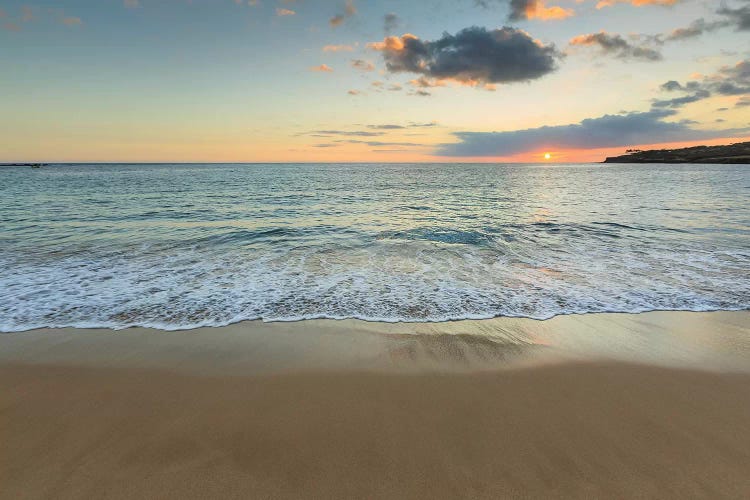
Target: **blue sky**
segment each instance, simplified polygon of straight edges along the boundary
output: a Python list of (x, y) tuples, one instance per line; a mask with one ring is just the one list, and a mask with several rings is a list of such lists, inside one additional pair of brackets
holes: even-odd
[[(640, 127), (654, 125), (654, 144), (740, 140), (749, 136), (750, 108), (745, 106), (743, 63), (750, 59), (750, 31), (741, 24), (749, 0), (727, 0), (723, 4), (732, 14), (719, 14), (719, 1), (675, 0), (673, 5), (635, 5), (645, 0), (627, 0), (597, 9), (597, 0), (523, 0), (543, 9), (558, 7), (571, 15), (561, 19), (509, 19), (511, 0), (487, 0), (485, 7), (473, 0), (407, 2), (385, 1), (290, 1), (178, 0), (24, 2), (0, 0), (0, 106), (4, 111), (0, 126), (0, 161), (453, 161), (456, 155), (478, 161), (516, 160), (531, 161), (549, 150), (560, 161), (584, 161), (635, 145), (609, 136), (605, 142), (568, 140), (570, 133), (545, 135), (543, 127), (569, 126), (607, 115), (635, 116), (619, 122)], [(552, 62), (540, 75), (523, 73), (529, 55), (515, 57), (514, 46), (498, 41), (501, 33), (510, 33), (521, 42), (555, 50)], [(654, 100), (693, 96), (698, 88), (704, 93), (696, 101), (674, 107), (647, 123), (636, 119), (651, 111)], [(383, 49), (385, 36), (401, 43), (404, 34), (412, 34), (421, 53), (420, 68), (401, 64), (414, 55), (406, 49)], [(476, 26), (478, 38), (493, 44), (483, 56), (462, 30)], [(702, 26), (704, 33), (669, 41), (674, 29)], [(439, 67), (450, 56), (464, 68), (460, 74)], [(667, 91), (660, 87), (670, 80), (694, 87)], [(719, 80), (731, 79), (739, 90), (724, 94)], [(469, 140), (478, 134), (491, 146), (475, 147)], [(521, 71), (522, 81), (508, 81), (505, 75)], [(661, 137), (664, 122), (680, 124)], [(331, 19), (339, 14), (342, 22), (332, 26)], [(385, 15), (395, 14), (386, 30)], [(336, 45), (345, 50), (323, 50)], [(484, 76), (490, 67), (496, 76)]]

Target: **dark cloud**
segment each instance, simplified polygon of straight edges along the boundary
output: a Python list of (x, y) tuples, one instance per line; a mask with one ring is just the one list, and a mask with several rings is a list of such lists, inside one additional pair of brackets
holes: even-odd
[(699, 82), (693, 81), (686, 83), (684, 86), (677, 81), (671, 80), (661, 85), (660, 88), (663, 91), (671, 92), (678, 91), (698, 91), (701, 87)]
[(441, 156), (470, 157), (505, 156), (545, 149), (588, 149), (653, 144), (678, 141), (698, 140), (747, 134), (747, 129), (739, 130), (708, 131), (694, 129), (686, 122), (670, 122), (664, 120), (676, 114), (674, 110), (662, 109), (616, 115), (606, 115), (598, 118), (586, 119), (579, 123), (561, 126), (550, 126), (521, 130), (502, 132), (459, 132), (454, 134), (461, 141), (453, 144), (443, 144), (436, 153)]
[(489, 31), (480, 27), (470, 27), (452, 35), (445, 33), (441, 39), (433, 41), (422, 40), (413, 35), (407, 34), (400, 37), (386, 37), (383, 42), (371, 43), (369, 47), (381, 52), (389, 72), (405, 72), (419, 74), (425, 77), (440, 80), (450, 80), (469, 85), (483, 85), (497, 83), (510, 83), (534, 80), (552, 72), (556, 69), (556, 62), (563, 56), (554, 45), (545, 45), (535, 40), (525, 31), (509, 27)]
[(621, 59), (638, 59), (650, 61), (658, 61), (662, 59), (662, 55), (657, 50), (642, 43), (638, 44), (628, 41), (619, 34), (609, 33), (602, 31), (601, 32), (576, 36), (568, 42), (573, 46), (597, 47), (602, 54), (609, 55)]
[(656, 108), (677, 107), (708, 98), (715, 94), (727, 96), (750, 96), (750, 59), (738, 62), (735, 66), (725, 66), (721, 68), (713, 75), (707, 76), (700, 80), (689, 81), (685, 85), (673, 80), (666, 82), (660, 86), (661, 90), (667, 92), (683, 92), (689, 95), (672, 99), (652, 101), (652, 106)]
[(737, 30), (744, 31), (750, 30), (750, 5), (746, 5), (738, 8), (730, 8), (724, 5), (716, 12), (719, 14), (728, 17), (730, 22), (734, 25)]
[(396, 14), (391, 12), (384, 16), (384, 31), (386, 34), (390, 34), (396, 29), (400, 26), (400, 19)]
[(710, 92), (706, 90), (700, 90), (692, 94), (672, 99), (660, 100), (652, 100), (652, 108), (678, 108), (690, 103), (696, 102), (707, 98), (711, 96)]
[(745, 96), (739, 99), (735, 104), (735, 107), (746, 107), (750, 106), (750, 96)]

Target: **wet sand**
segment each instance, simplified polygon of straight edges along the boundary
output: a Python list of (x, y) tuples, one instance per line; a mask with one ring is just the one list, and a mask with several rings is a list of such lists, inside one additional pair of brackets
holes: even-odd
[[(746, 498), (750, 485), (750, 363), (747, 356), (750, 312), (729, 313), (650, 313), (646, 315), (595, 315), (542, 322), (503, 320), (487, 323), (418, 326), (345, 323), (245, 324), (225, 329), (172, 333), (132, 330), (122, 332), (42, 331), (0, 336), (0, 498), (674, 498)], [(465, 332), (467, 328), (486, 335), (479, 340)], [(607, 343), (587, 337), (595, 334), (608, 337)]]

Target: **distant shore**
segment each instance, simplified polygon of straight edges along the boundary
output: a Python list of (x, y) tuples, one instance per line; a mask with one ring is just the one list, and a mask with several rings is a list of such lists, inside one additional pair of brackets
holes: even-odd
[(713, 164), (750, 164), (750, 142), (743, 142), (730, 145), (712, 146), (699, 146), (686, 148), (665, 150), (630, 150), (624, 155), (606, 158), (604, 163), (690, 163)]
[(438, 324), (387, 324), (352, 321), (252, 322), (221, 328), (174, 332), (147, 330), (44, 330), (0, 335), (0, 439), (0, 498), (301, 498), (572, 498), (593, 497), (686, 498), (690, 497), (739, 498), (750, 489), (750, 427), (750, 311), (705, 313), (669, 312), (564, 316), (545, 321), (506, 318)]

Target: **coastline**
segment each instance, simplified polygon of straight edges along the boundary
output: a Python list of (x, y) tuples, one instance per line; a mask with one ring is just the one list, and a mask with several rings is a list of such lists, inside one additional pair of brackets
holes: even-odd
[(701, 313), (673, 312), (563, 316), (544, 321), (507, 318), (439, 324), (380, 324), (352, 321), (314, 321), (294, 323), (247, 323), (221, 328), (173, 332), (146, 330), (46, 330), (0, 335), (0, 485), (0, 498), (209, 498), (511, 498), (637, 497), (642, 498), (740, 498), (750, 487), (750, 428), (750, 311)]
[(161, 330), (137, 327), (119, 330), (66, 328), (44, 329), (0, 334), (0, 364), (9, 363), (155, 369), (202, 375), (254, 375), (316, 370), (438, 372), (497, 370), (538, 364), (571, 361), (609, 361), (721, 371), (750, 371), (750, 310), (701, 312), (679, 311), (655, 311), (640, 313), (598, 313), (561, 315), (545, 320), (509, 317), (441, 322), (401, 323), (325, 319), (290, 322), (246, 321), (220, 327), (204, 327), (187, 330)]

